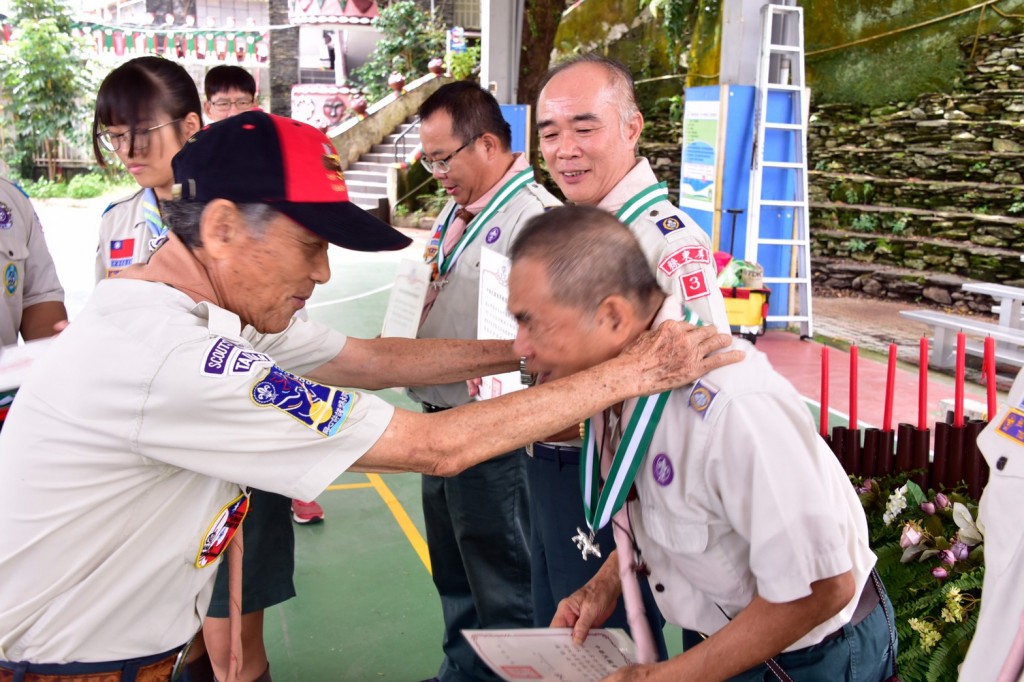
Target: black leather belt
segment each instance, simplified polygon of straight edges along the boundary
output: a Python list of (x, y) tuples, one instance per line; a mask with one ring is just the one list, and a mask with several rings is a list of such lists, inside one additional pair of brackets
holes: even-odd
[[(867, 616), (871, 614), (881, 601), (881, 597), (873, 579), (869, 576), (863, 589), (861, 595), (849, 624), (854, 627), (860, 624)], [(823, 638), (821, 643), (827, 642), (836, 639), (841, 636), (843, 632), (843, 628), (841, 627)]]
[(555, 445), (538, 442), (527, 448), (527, 453), (536, 459), (544, 461), (556, 462), (562, 464), (568, 464), (579, 465), (581, 449), (579, 447)]
[(424, 402), (422, 402), (421, 405), (425, 413), (434, 413), (451, 409), (450, 407), (439, 406)]

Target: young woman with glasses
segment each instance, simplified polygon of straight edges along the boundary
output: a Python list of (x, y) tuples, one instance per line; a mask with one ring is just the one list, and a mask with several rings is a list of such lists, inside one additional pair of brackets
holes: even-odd
[(192, 78), (181, 65), (160, 57), (147, 56), (134, 59), (113, 70), (103, 81), (98, 92), (93, 125), (93, 150), (99, 165), (105, 166), (111, 152), (134, 177), (141, 188), (130, 196), (112, 203), (105, 211), (101, 220), (96, 265), (97, 280), (104, 279), (135, 263), (144, 263), (163, 240), (166, 230), (160, 217), (158, 200), (171, 198), (173, 179), (171, 160), (184, 144), (202, 125), (202, 108), (198, 91)]

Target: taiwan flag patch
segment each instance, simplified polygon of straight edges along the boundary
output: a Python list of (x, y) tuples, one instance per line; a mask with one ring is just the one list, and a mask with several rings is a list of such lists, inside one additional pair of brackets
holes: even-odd
[(110, 269), (123, 268), (132, 264), (134, 249), (134, 239), (127, 239), (123, 240), (112, 240), (110, 243)]

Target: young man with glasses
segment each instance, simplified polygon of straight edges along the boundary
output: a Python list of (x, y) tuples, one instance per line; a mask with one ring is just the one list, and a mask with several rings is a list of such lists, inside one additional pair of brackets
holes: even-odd
[[(505, 254), (525, 221), (560, 202), (538, 184), (525, 156), (511, 152), (511, 133), (495, 99), (476, 84), (464, 81), (442, 86), (420, 106), (423, 164), (441, 184), (451, 198), (437, 219), (424, 259), (435, 268), (418, 334), (419, 338), (477, 338), (477, 306), (482, 246)], [(423, 475), (422, 500), (433, 579), (441, 599), (445, 628), (443, 647), (445, 657), (436, 678), (448, 682), (498, 679), (474, 653), (461, 634), (461, 629), (529, 627), (533, 625), (530, 594), (529, 535), (523, 450), (515, 450), (450, 478)], [(410, 394), (429, 413), (443, 411), (471, 402), (465, 381), (410, 389)]]
[(204, 111), (208, 120), (212, 122), (221, 120), (253, 108), (256, 104), (256, 84), (252, 75), (242, 67), (226, 65), (220, 65), (208, 70), (204, 80), (204, 88), (206, 99)]

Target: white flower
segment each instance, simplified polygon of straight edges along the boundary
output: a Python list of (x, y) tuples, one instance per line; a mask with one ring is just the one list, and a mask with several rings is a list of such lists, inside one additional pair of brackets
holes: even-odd
[(905, 484), (894, 492), (888, 499), (886, 506), (886, 511), (883, 515), (883, 520), (886, 526), (890, 525), (902, 511), (906, 509), (907, 505), (906, 495), (907, 491), (907, 485)]

